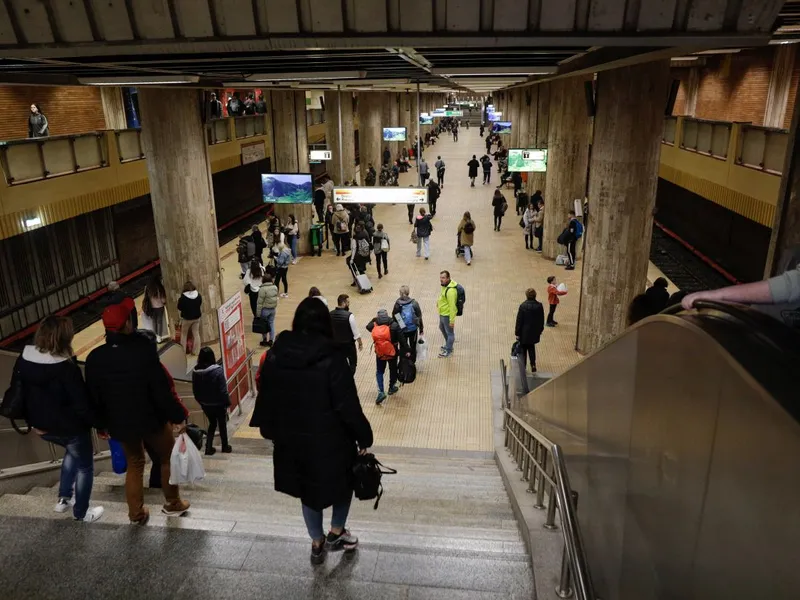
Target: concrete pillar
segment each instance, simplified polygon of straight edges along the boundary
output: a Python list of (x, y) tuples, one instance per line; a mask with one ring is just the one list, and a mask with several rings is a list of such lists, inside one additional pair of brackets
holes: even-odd
[(557, 239), (567, 223), (569, 210), (573, 209), (575, 200), (585, 198), (591, 121), (587, 111), (584, 92), (585, 78), (576, 77), (550, 81), (548, 136), (548, 163), (546, 175), (545, 196), (546, 209), (544, 222), (543, 251), (544, 258), (555, 259), (558, 254), (563, 252), (563, 248), (557, 244)]
[[(273, 146), (272, 167), (273, 172), (284, 173), (309, 173), (307, 133), (305, 110), (305, 93), (301, 91), (276, 91), (270, 91), (271, 106), (270, 110)], [(297, 251), (303, 254), (310, 252), (309, 230), (314, 218), (313, 204), (275, 204), (275, 213), (284, 223), (289, 214), (294, 214), (299, 224), (300, 238)]]
[[(355, 154), (354, 125), (352, 103), (352, 91), (341, 92), (342, 105), (341, 110), (342, 145), (340, 156), (339, 143), (339, 105), (340, 91), (325, 91), (325, 123), (326, 141), (328, 148), (332, 153), (332, 159), (327, 166), (327, 171), (337, 185), (343, 185), (345, 181), (352, 181), (355, 176)], [(343, 177), (339, 174), (343, 172)]]
[(512, 122), (511, 134), (508, 136), (508, 140), (504, 143), (508, 144), (508, 148), (520, 148), (520, 126), (521, 106), (524, 89), (517, 89), (507, 92), (509, 99), (510, 115), (504, 119)]
[(783, 128), (788, 105), (788, 99), (793, 77), (795, 59), (797, 52), (796, 45), (784, 45), (775, 46), (773, 65), (771, 70), (766, 103), (763, 125), (767, 127)]
[[(381, 127), (401, 127), (398, 99), (399, 95), (394, 92), (381, 93), (382, 99), (382, 115), (381, 117), (382, 123)], [(398, 156), (403, 143), (399, 142), (382, 142), (384, 148), (388, 147), (393, 161)]]
[(203, 298), (201, 337), (204, 343), (218, 339), (217, 310), (224, 298), (219, 265), (219, 251), (212, 180), (205, 133), (199, 110), (175, 110), (175, 106), (200, 107), (200, 92), (192, 89), (154, 88), (143, 86), (138, 92), (142, 123), (141, 140), (146, 160), (162, 276), (167, 296), (167, 307), (170, 323), (178, 323), (177, 301), (186, 281), (192, 281)]
[[(544, 83), (527, 89), (529, 96), (523, 96), (520, 117), (521, 131), (527, 130), (527, 136), (524, 140), (520, 138), (520, 147), (535, 148), (549, 148), (549, 129), (551, 105), (550, 100), (551, 88), (549, 83)], [(547, 200), (547, 188), (546, 183), (547, 173), (530, 172), (527, 179), (526, 189), (530, 197), (538, 190), (542, 191), (543, 195)]]
[(121, 130), (127, 128), (127, 121), (125, 113), (122, 93), (122, 89), (118, 87), (106, 86), (100, 87), (101, 101), (104, 116), (107, 129)]
[(626, 313), (631, 300), (644, 289), (649, 259), (653, 217), (657, 185), (664, 112), (670, 81), (670, 63), (666, 60), (600, 72), (597, 81), (595, 126), (589, 172), (589, 223), (585, 229), (583, 272), (578, 327), (577, 350), (589, 354), (626, 329)]
[(415, 125), (415, 115), (413, 108), (412, 98), (415, 96), (415, 92), (403, 92), (398, 95), (399, 99), (399, 110), (400, 126), (406, 128), (407, 132), (407, 141), (399, 145), (402, 150), (403, 147), (410, 148), (413, 143), (414, 136), (417, 130), (417, 125)]
[(382, 161), (382, 153), (383, 149), (382, 142), (382, 98), (380, 93), (374, 92), (361, 92), (358, 98), (359, 132), (359, 146), (361, 183), (365, 182), (369, 162), (373, 165), (379, 174)]

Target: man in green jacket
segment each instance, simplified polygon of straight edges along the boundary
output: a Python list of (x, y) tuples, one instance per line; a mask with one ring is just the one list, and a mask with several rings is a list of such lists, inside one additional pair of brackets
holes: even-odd
[(451, 280), (449, 271), (444, 270), (440, 274), (441, 291), (437, 303), (439, 315), (439, 327), (445, 339), (445, 345), (441, 347), (440, 358), (446, 358), (452, 355), (455, 338), (455, 324), (457, 313), (457, 283)]

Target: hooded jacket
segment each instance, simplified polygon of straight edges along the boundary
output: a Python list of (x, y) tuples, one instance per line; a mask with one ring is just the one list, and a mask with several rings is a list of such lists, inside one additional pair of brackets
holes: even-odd
[(414, 224), (418, 237), (422, 238), (430, 236), (433, 230), (433, 228), (430, 215), (417, 215)]
[(418, 302), (412, 298), (408, 297), (406, 298), (398, 298), (392, 310), (392, 317), (402, 312), (403, 307), (408, 304), (412, 304), (414, 315), (414, 321), (418, 328), (419, 334), (422, 335), (424, 331), (422, 312)]
[(191, 290), (183, 293), (178, 300), (177, 307), (182, 320), (193, 320), (200, 319), (202, 314), (201, 312), (202, 298), (197, 290)]
[(540, 340), (541, 334), (544, 328), (544, 312), (542, 304), (535, 300), (525, 300), (519, 307), (516, 319), (515, 330), (515, 334), (523, 346), (528, 346), (537, 344)]
[[(339, 234), (349, 233), (349, 225), (350, 221), (349, 214), (345, 209), (334, 211), (331, 221), (333, 228), (333, 232)], [(345, 225), (344, 231), (340, 230), (339, 222), (343, 222)]]
[(210, 408), (229, 407), (231, 403), (229, 395), (223, 367), (218, 364), (213, 364), (202, 369), (199, 365), (195, 366), (192, 372), (192, 387), (194, 396), (198, 403), (204, 408)]
[(273, 309), (277, 307), (278, 301), (278, 288), (273, 282), (261, 284), (258, 294), (256, 315), (260, 317), (262, 309), (269, 308)]
[(13, 377), (21, 379), (24, 399), (25, 420), (30, 426), (54, 435), (73, 436), (87, 432), (95, 423), (95, 416), (81, 372), (74, 359), (54, 355), (40, 351), (33, 346), (26, 346), (16, 363)]
[(354, 380), (345, 358), (332, 339), (316, 334), (283, 331), (269, 352), (261, 370), (260, 386), (250, 427), (259, 427), (262, 436), (275, 442), (273, 457), (275, 490), (297, 498), (314, 510), (321, 510), (350, 497), (353, 489), (352, 470), (359, 449), (369, 448), (373, 442), (372, 429), (362, 410)]

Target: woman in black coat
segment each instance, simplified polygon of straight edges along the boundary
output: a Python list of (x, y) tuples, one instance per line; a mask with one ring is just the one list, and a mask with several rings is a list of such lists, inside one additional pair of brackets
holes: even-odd
[(216, 451), (213, 445), (215, 431), (219, 428), (223, 453), (231, 453), (232, 449), (228, 442), (226, 422), (227, 422), (227, 410), (231, 403), (223, 367), (218, 364), (213, 350), (209, 347), (204, 347), (199, 352), (198, 361), (192, 372), (192, 381), (193, 395), (201, 407), (209, 423), (205, 455), (213, 455)]
[[(267, 356), (261, 372), (261, 384), (250, 426), (259, 427), (262, 436), (274, 442), (273, 458), (275, 490), (301, 500), (303, 514), (312, 543), (311, 561), (317, 564), (323, 562), (325, 547), (331, 550), (356, 549), (358, 540), (345, 528), (353, 493), (352, 468), (358, 453), (364, 453), (373, 443), (372, 429), (362, 411), (353, 377), (345, 358), (334, 342), (331, 318), (325, 305), (314, 298), (306, 298), (298, 305), (291, 330), (282, 332)], [(324, 536), (322, 511), (332, 505), (333, 509), (330, 532)]]
[(515, 334), (520, 346), (520, 352), (522, 356), (523, 368), (525, 367), (526, 359), (530, 358), (532, 372), (537, 372), (535, 345), (540, 341), (540, 337), (544, 327), (544, 312), (542, 304), (536, 300), (537, 295), (535, 289), (531, 288), (526, 291), (526, 301), (521, 304), (518, 310), (515, 328)]

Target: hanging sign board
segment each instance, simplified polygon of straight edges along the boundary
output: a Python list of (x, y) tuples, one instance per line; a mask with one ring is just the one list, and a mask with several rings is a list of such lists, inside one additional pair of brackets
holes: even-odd
[(332, 159), (332, 152), (329, 150), (310, 150), (309, 155), (309, 160), (314, 161), (327, 161)]
[(419, 188), (413, 187), (368, 187), (334, 187), (334, 204), (340, 203), (377, 204), (422, 204), (428, 202), (428, 190), (424, 187)]
[(247, 356), (241, 292), (238, 292), (218, 308), (218, 319), (223, 365), (226, 380), (230, 379), (237, 370), (245, 361)]
[(265, 151), (265, 143), (262, 141), (246, 144), (242, 144), (241, 149), (241, 159), (243, 165), (259, 161), (265, 159), (266, 156)]

